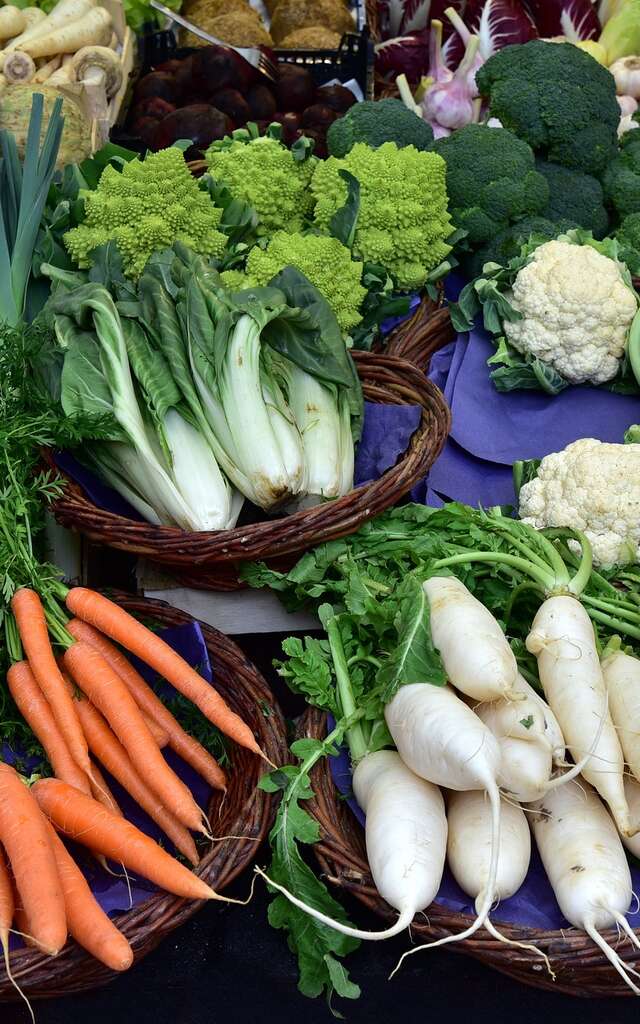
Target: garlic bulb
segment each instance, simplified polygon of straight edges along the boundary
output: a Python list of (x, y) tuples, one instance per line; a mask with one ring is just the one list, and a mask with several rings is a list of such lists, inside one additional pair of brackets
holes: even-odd
[(620, 95), (616, 97), (621, 112), (621, 116), (628, 116), (634, 114), (638, 107), (638, 101), (633, 97), (629, 95)]
[(616, 90), (619, 96), (629, 96), (640, 100), (640, 56), (628, 56), (615, 61), (608, 69), (614, 77), (616, 84)]

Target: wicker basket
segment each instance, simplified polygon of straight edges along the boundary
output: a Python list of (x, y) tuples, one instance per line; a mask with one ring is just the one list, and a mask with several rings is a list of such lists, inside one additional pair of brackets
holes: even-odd
[(79, 531), (95, 542), (142, 556), (158, 566), (169, 570), (185, 584), (205, 589), (230, 590), (238, 588), (237, 563), (255, 559), (281, 559), (285, 556), (297, 555), (319, 543), (351, 534), (365, 521), (393, 505), (425, 476), (444, 445), (450, 425), (449, 410), (440, 392), (417, 367), (394, 356), (355, 352), (354, 356), (362, 381), (365, 398), (373, 402), (389, 404), (416, 404), (422, 407), (421, 423), (397, 464), (376, 481), (356, 488), (344, 497), (287, 516), (225, 531), (190, 533), (174, 527), (159, 527), (129, 519), (97, 508), (76, 483), (68, 479), (64, 493), (53, 505), (54, 517), (64, 526)]
[(387, 353), (409, 361), (423, 371), (427, 371), (432, 355), (455, 338), (456, 334), (451, 322), (449, 308), (424, 296), (414, 314), (392, 332), (384, 349)]
[[(272, 822), (275, 809), (273, 797), (258, 789), (256, 784), (264, 769), (258, 758), (241, 748), (232, 746), (228, 789), (224, 801), (219, 793), (213, 796), (209, 811), (217, 835), (250, 836), (251, 842), (227, 839), (213, 844), (196, 869), (196, 873), (218, 891), (222, 890), (252, 862)], [(234, 643), (215, 629), (202, 624), (202, 631), (214, 665), (216, 686), (230, 704), (252, 727), (264, 751), (275, 764), (284, 764), (287, 758), (284, 721), (266, 682)], [(69, 942), (59, 956), (51, 958), (34, 949), (19, 950), (11, 954), (13, 976), (29, 998), (52, 998), (100, 986), (118, 976), (89, 955), (74, 942)], [(153, 950), (163, 938), (198, 911), (202, 904), (159, 892), (130, 911), (113, 919), (130, 942), (137, 962)], [(161, 602), (119, 594), (114, 596), (119, 604), (133, 614), (155, 621), (163, 627), (179, 625), (191, 621), (190, 616)], [(0, 1001), (13, 1001), (18, 997), (2, 966), (0, 970)]]
[[(465, 953), (527, 985), (583, 997), (628, 996), (632, 994), (600, 950), (582, 931), (544, 931), (499, 923), (500, 930), (508, 939), (533, 943), (548, 956), (557, 980), (551, 978), (540, 958), (529, 952), (497, 941), (482, 928), (469, 939), (449, 946), (450, 951)], [(333, 884), (344, 889), (375, 913), (390, 923), (398, 916), (379, 895), (371, 877), (366, 857), (363, 830), (335, 788), (328, 764), (324, 760), (313, 769), (311, 776), (315, 797), (305, 802), (305, 808), (320, 825), (321, 840), (312, 847), (325, 876)], [(428, 910), (428, 919), (422, 913), (412, 922), (411, 931), (414, 944), (436, 940), (463, 930), (471, 923), (471, 917), (432, 905)], [(326, 734), (326, 715), (315, 709), (309, 709), (299, 723), (298, 737), (324, 738)], [(623, 960), (635, 969), (640, 969), (640, 952), (626, 941), (618, 943), (618, 933), (614, 930), (603, 934)]]

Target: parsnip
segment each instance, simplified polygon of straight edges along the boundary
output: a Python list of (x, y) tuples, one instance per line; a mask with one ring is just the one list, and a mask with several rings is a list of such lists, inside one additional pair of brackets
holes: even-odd
[(38, 68), (34, 77), (33, 81), (37, 83), (43, 83), (47, 81), (53, 73), (55, 71), (60, 67), (61, 59), (60, 55), (57, 55), (50, 60), (44, 63)]
[(79, 19), (63, 25), (49, 33), (41, 35), (20, 44), (19, 49), (33, 58), (43, 56), (49, 56), (65, 53), (73, 54), (82, 47), (102, 43), (106, 36), (110, 35), (112, 23), (111, 15), (103, 7), (97, 7), (89, 11)]
[(0, 39), (7, 40), (23, 32), (28, 24), (22, 10), (12, 5), (7, 5), (0, 8)]
[(29, 26), (22, 34), (11, 40), (5, 49), (10, 50), (18, 48), (23, 48), (23, 44), (56, 30), (60, 27), (78, 20), (92, 8), (96, 6), (98, 0), (60, 0), (48, 15), (38, 19), (34, 18)]

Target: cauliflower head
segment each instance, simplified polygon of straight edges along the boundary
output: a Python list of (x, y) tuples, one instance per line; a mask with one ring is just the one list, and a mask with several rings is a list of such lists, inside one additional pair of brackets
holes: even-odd
[(399, 290), (417, 290), (423, 286), (430, 271), (443, 262), (451, 250), (447, 240), (452, 231), (446, 186), (446, 163), (439, 155), (429, 152), (420, 152), (412, 146), (399, 147), (389, 141), (374, 149), (363, 143), (356, 143), (343, 159), (332, 157), (318, 164), (311, 179), (311, 188), (315, 201), (314, 221), (321, 230), (328, 231), (332, 217), (345, 203), (349, 189), (339, 171), (346, 170), (359, 180), (360, 188), (360, 205), (352, 252), (358, 259), (380, 265), (388, 271)]
[(585, 437), (568, 445), (563, 451), (551, 454), (542, 459), (536, 477), (521, 488), (519, 502), (519, 515), (523, 521), (539, 529), (547, 527), (573, 527), (585, 533), (593, 548), (594, 563), (598, 565), (625, 564), (640, 559), (640, 444), (616, 444)]
[(361, 322), (360, 306), (366, 295), (366, 290), (361, 284), (363, 264), (352, 260), (350, 251), (338, 239), (328, 236), (291, 234), (281, 231), (274, 234), (265, 250), (258, 245), (252, 249), (247, 260), (246, 269), (249, 280), (259, 286), (264, 286), (286, 266), (294, 266), (313, 284), (329, 303), (343, 332), (347, 333)]
[(240, 139), (225, 139), (209, 148), (206, 158), (212, 177), (226, 186), (234, 198), (242, 200), (254, 209), (259, 219), (258, 234), (269, 235), (279, 230), (290, 232), (299, 231), (312, 207), (312, 198), (308, 185), (317, 160), (312, 157), (300, 160), (278, 140), (269, 136), (253, 137), (247, 135), (247, 142)]
[(83, 223), (66, 233), (64, 239), (68, 253), (80, 268), (91, 267), (91, 251), (111, 240), (116, 241), (123, 260), (124, 273), (133, 278), (140, 276), (150, 256), (156, 251), (166, 249), (179, 240), (197, 253), (208, 258), (221, 258), (227, 243), (227, 236), (217, 230), (223, 213), (200, 188), (186, 166), (182, 152), (174, 147), (147, 156), (144, 160), (136, 159), (124, 164), (120, 172), (109, 164), (103, 171), (96, 190), (83, 192), (85, 215)]
[(534, 356), (551, 366), (571, 384), (601, 384), (615, 377), (624, 351), (631, 323), (637, 311), (638, 301), (633, 291), (627, 286), (617, 263), (588, 245), (577, 245), (560, 240), (553, 240), (537, 247), (529, 263), (518, 272), (508, 299), (521, 316), (519, 320), (503, 322), (504, 331), (509, 343), (520, 352)]

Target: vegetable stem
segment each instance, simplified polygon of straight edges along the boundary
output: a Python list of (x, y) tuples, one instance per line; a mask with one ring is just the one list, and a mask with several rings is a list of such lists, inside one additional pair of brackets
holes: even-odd
[[(337, 616), (333, 616), (325, 623), (337, 682), (340, 703), (344, 717), (352, 717), (358, 709), (354, 697), (346, 658), (339, 627), (339, 622)], [(357, 722), (347, 730), (346, 736), (352, 759), (356, 763), (362, 759), (367, 753), (367, 748), (361, 724)]]
[(469, 551), (461, 554), (438, 560), (433, 565), (434, 570), (471, 562), (481, 562), (507, 565), (520, 571), (529, 576), (543, 587), (546, 592), (552, 592), (556, 585), (556, 579), (550, 572), (544, 571), (524, 558), (506, 553), (487, 551)]

